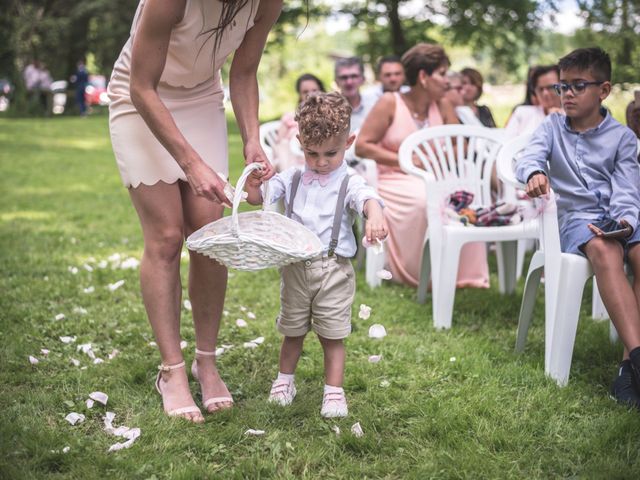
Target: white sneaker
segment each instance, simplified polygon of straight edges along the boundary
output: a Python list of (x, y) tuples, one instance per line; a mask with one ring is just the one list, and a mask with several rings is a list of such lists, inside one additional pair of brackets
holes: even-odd
[(321, 411), (321, 416), (326, 418), (341, 417), (346, 417), (348, 414), (348, 408), (345, 394), (343, 389), (338, 390), (331, 389), (335, 391), (325, 391)]
[(268, 400), (271, 403), (275, 403), (283, 406), (287, 406), (291, 404), (297, 393), (294, 382), (293, 380), (289, 381), (278, 378), (272, 383), (272, 385)]

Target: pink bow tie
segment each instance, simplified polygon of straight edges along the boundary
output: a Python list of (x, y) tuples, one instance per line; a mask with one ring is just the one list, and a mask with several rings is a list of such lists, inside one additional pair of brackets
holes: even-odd
[(311, 184), (316, 179), (321, 187), (325, 187), (329, 183), (330, 175), (328, 174), (318, 174), (310, 170), (308, 170), (303, 173), (302, 177), (303, 185), (307, 185)]

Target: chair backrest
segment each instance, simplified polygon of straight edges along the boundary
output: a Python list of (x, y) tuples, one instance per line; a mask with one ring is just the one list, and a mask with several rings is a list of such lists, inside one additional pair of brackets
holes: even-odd
[(474, 113), (470, 106), (461, 106), (455, 107), (456, 115), (462, 124), (466, 125), (483, 126), (483, 125), (479, 119)]
[(281, 123), (278, 119), (277, 121), (272, 121), (261, 124), (259, 131), (260, 145), (270, 161), (273, 163), (274, 157), (273, 148), (276, 142), (277, 134), (279, 128)]
[(524, 189), (525, 185), (518, 180), (515, 175), (515, 165), (523, 150), (527, 146), (531, 139), (531, 134), (518, 136), (511, 140), (506, 141), (498, 153), (496, 161), (496, 167), (498, 176), (502, 182), (515, 188)]
[[(491, 176), (496, 157), (502, 145), (502, 134), (486, 127), (463, 125), (443, 125), (419, 130), (411, 134), (402, 142), (399, 152), (399, 165), (405, 172), (417, 174), (426, 178), (430, 176), (442, 186), (442, 190), (450, 193), (462, 189), (474, 193), (474, 204), (491, 205)], [(413, 162), (415, 158), (424, 168), (424, 173), (419, 173)]]

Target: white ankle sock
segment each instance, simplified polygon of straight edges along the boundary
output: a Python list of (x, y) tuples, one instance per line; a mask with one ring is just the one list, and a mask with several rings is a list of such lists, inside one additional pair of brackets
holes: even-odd
[(286, 374), (279, 372), (278, 375), (277, 379), (279, 380), (283, 380), (289, 383), (293, 382), (294, 380), (295, 374)]
[(342, 387), (330, 386), (332, 385), (325, 384), (324, 387), (324, 393), (343, 393), (344, 391)]

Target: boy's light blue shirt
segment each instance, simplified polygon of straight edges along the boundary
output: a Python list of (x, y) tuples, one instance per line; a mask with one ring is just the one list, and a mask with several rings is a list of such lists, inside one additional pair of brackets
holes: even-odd
[[(337, 201), (342, 180), (348, 173), (347, 165), (343, 162), (341, 166), (329, 174), (329, 183), (322, 188), (317, 180), (307, 185), (300, 182), (294, 201), (292, 212), (292, 219), (304, 225), (316, 234), (325, 246), (323, 254), (327, 254), (330, 241)], [(352, 175), (349, 182), (345, 202), (345, 209), (342, 219), (336, 252), (337, 255), (349, 258), (355, 255), (357, 247), (352, 227), (356, 214), (363, 215), (364, 202), (369, 199), (374, 199), (383, 205), (382, 201), (373, 188), (367, 185), (363, 178), (357, 175)], [(269, 195), (271, 204), (276, 202), (284, 196), (286, 205), (290, 198), (293, 177), (298, 167), (292, 167), (274, 176), (269, 182)]]
[(579, 218), (593, 220), (607, 216), (619, 221), (624, 219), (636, 230), (640, 214), (640, 166), (637, 159), (637, 140), (632, 131), (615, 120), (606, 109), (602, 108), (603, 119), (597, 127), (583, 132), (577, 132), (571, 129), (568, 119), (564, 114), (551, 113), (534, 133), (516, 166), (516, 177), (525, 184), (531, 174), (539, 169), (548, 173), (551, 186), (558, 195), (557, 203), (560, 228), (568, 218)]

